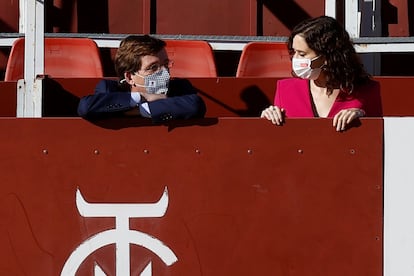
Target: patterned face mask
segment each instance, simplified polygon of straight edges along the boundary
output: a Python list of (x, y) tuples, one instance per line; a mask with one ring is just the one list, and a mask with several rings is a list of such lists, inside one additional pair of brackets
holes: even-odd
[(169, 71), (165, 68), (160, 68), (162, 69), (152, 74), (146, 76), (142, 76), (138, 74), (135, 74), (138, 76), (144, 78), (144, 85), (141, 85), (135, 84), (136, 86), (145, 87), (148, 93), (155, 94), (167, 94), (168, 90), (169, 83), (170, 77)]

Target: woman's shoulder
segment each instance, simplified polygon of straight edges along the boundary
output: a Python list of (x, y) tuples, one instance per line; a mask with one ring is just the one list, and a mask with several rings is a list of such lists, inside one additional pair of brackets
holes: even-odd
[(281, 79), (277, 81), (279, 85), (308, 85), (308, 83), (309, 81), (304, 79), (292, 77), (291, 78)]
[(293, 89), (297, 90), (299, 88), (307, 89), (309, 81), (305, 79), (298, 78), (292, 77), (293, 78), (279, 79), (277, 83), (278, 89), (287, 90)]

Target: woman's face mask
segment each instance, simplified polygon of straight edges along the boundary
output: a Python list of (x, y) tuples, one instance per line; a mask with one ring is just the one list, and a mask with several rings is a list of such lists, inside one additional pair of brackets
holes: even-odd
[(292, 58), (292, 69), (295, 74), (296, 75), (301, 78), (305, 79), (316, 80), (319, 76), (320, 75), (322, 66), (318, 68), (311, 68), (311, 63), (315, 60), (316, 60), (321, 57), (319, 56), (316, 57), (312, 59), (306, 58)]
[(138, 74), (135, 74), (138, 76), (144, 78), (144, 85), (141, 85), (135, 84), (136, 86), (145, 87), (148, 93), (157, 94), (167, 94), (168, 90), (169, 83), (170, 77), (169, 71), (165, 68), (161, 68), (160, 70), (152, 74), (146, 76), (142, 76)]

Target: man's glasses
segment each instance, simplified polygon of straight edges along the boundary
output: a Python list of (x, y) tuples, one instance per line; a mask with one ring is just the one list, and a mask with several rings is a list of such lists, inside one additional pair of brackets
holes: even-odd
[(145, 72), (149, 75), (157, 72), (161, 70), (162, 66), (163, 67), (167, 69), (170, 69), (173, 65), (173, 61), (171, 60), (169, 60), (162, 64), (158, 63), (154, 63), (148, 66), (148, 67), (142, 70)]

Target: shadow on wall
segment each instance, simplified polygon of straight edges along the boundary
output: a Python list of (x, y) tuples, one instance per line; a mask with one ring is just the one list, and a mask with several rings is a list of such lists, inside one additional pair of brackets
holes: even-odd
[(259, 117), (262, 111), (270, 105), (271, 105), (267, 97), (260, 88), (254, 85), (249, 87), (248, 87), (242, 91), (240, 96), (242, 100), (246, 103), (247, 109), (245, 110), (238, 110), (237, 113), (242, 117)]
[[(381, 3), (381, 24), (382, 30), (381, 34), (384, 38), (389, 36), (389, 25), (392, 24), (398, 24), (398, 9), (389, 2), (389, 0), (382, 0)], [(408, 11), (410, 11), (410, 6), (412, 2), (413, 1), (408, 1)], [(409, 14), (409, 18), (414, 14)]]
[(262, 37), (263, 33), (263, 26), (264, 22), (263, 17), (263, 8), (265, 7), (277, 18), (290, 30), (291, 30), (300, 22), (311, 17), (300, 5), (296, 3), (292, 0), (280, 0), (276, 1), (272, 0), (257, 0), (257, 35)]
[[(241, 91), (239, 97), (246, 107), (245, 109), (238, 109), (231, 105), (238, 101), (234, 99), (223, 98), (222, 101), (216, 97), (211, 95), (208, 93), (197, 88), (198, 92), (203, 98), (207, 99), (214, 103), (207, 107), (207, 113), (211, 112), (214, 113), (215, 111), (209, 109), (215, 106), (224, 108), (227, 112), (233, 116), (246, 117), (259, 117), (263, 109), (269, 106), (271, 103), (264, 92), (256, 85), (252, 85), (247, 87)], [(224, 116), (222, 113), (220, 116)]]
[(409, 24), (409, 36), (414, 36), (414, 1), (410, 0), (412, 1), (407, 1), (407, 8)]
[[(407, 65), (414, 63), (414, 55), (405, 53), (381, 53), (381, 75), (388, 76), (388, 75), (405, 76), (414, 76), (414, 69)], [(399, 23), (398, 12), (398, 8), (391, 4), (389, 0), (382, 0), (381, 4), (382, 36), (385, 37), (390, 37), (389, 29), (389, 25)], [(411, 1), (407, 1), (407, 6), (408, 24), (407, 28), (410, 36), (414, 36), (414, 2), (410, 0)]]
[[(45, 25), (46, 32), (55, 33), (69, 33), (73, 32), (84, 33), (109, 33), (109, 21), (108, 0), (90, 0), (86, 1), (62, 0), (59, 5), (55, 5), (54, 1), (45, 1), (46, 8)], [(116, 76), (113, 67), (113, 54), (110, 49), (101, 48), (100, 51), (105, 76)], [(100, 15), (96, 16), (91, 17), (91, 15)], [(76, 13), (73, 12), (76, 7)]]
[(44, 85), (43, 92), (43, 113), (42, 111), (44, 117), (78, 117), (77, 109), (79, 102), (79, 97), (66, 90), (56, 81), (50, 78), (45, 77), (43, 84)]
[[(3, 47), (1, 48), (0, 49), (0, 80), (4, 80), (6, 66), (7, 64), (8, 57), (10, 53), (11, 47)], [(17, 32), (17, 30), (13, 28), (2, 20), (0, 18), (0, 32), (8, 33), (13, 32)]]
[(5, 72), (7, 63), (8, 56), (10, 52), (10, 49), (0, 48), (0, 80), (3, 81), (5, 76)]
[(187, 119), (185, 120), (175, 120), (157, 124), (152, 122), (151, 119), (146, 118), (132, 117), (119, 117), (117, 118), (110, 118), (91, 120), (86, 120), (90, 123), (94, 125), (102, 128), (107, 129), (117, 130), (127, 128), (152, 127), (157, 127), (162, 126), (166, 127), (168, 132), (174, 131), (176, 129), (186, 127), (197, 126), (206, 127), (217, 124), (220, 120), (217, 118)]
[[(68, 33), (72, 32), (85, 33), (109, 33), (109, 23), (108, 0), (90, 0), (86, 1), (66, 0), (61, 0), (59, 4), (53, 3), (56, 1), (45, 1), (45, 28), (46, 32), (55, 32)], [(76, 7), (76, 13), (73, 12)], [(92, 15), (98, 15), (96, 16), (90, 16)]]
[(59, 6), (55, 6), (55, 1), (45, 1), (45, 32), (53, 33), (56, 32), (61, 32), (66, 33), (73, 32), (73, 25), (77, 22), (73, 22), (73, 10), (75, 5), (74, 0), (61, 0)]

